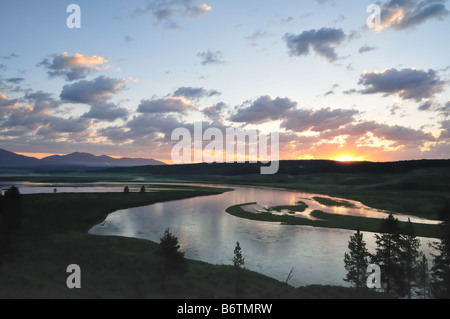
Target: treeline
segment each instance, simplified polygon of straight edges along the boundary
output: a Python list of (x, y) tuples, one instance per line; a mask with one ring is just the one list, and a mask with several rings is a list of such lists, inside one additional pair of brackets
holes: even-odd
[(357, 231), (350, 239), (348, 246), (349, 252), (344, 254), (344, 261), (347, 274), (344, 280), (359, 288), (366, 286), (368, 277), (367, 270), (370, 264), (378, 265), (381, 269), (381, 286), (384, 291), (401, 298), (423, 298), (450, 299), (450, 208), (448, 204), (443, 207), (439, 213), (442, 222), (439, 227), (438, 240), (429, 244), (434, 250), (432, 265), (430, 269), (428, 259), (420, 249), (420, 241), (415, 234), (413, 223), (408, 223), (407, 231), (401, 234), (398, 220), (391, 215), (383, 221), (379, 233), (375, 235), (377, 248), (374, 253), (370, 253), (367, 248), (361, 232)]
[(21, 206), (22, 201), (20, 192), (18, 188), (13, 186), (6, 190), (4, 195), (0, 194), (0, 271), (5, 261), (14, 257), (15, 249), (15, 245), (21, 223), (22, 207)]
[[(417, 169), (434, 168), (450, 168), (450, 160), (424, 160), (389, 162), (340, 162), (328, 160), (294, 160), (290, 161), (280, 161), (278, 174), (298, 175), (320, 173), (406, 173)], [(203, 163), (198, 164), (167, 165), (161, 166), (147, 166), (120, 168), (112, 168), (101, 170), (102, 172), (115, 173), (129, 173), (140, 174), (189, 176), (194, 175), (198, 175), (202, 176), (207, 175), (228, 176), (260, 174), (260, 168), (265, 164), (257, 163), (215, 163), (211, 164)]]

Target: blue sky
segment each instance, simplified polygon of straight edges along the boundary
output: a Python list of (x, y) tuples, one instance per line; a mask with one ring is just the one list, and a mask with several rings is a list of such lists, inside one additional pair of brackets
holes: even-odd
[[(0, 10), (0, 148), (27, 154), (59, 154), (80, 151), (117, 156), (150, 157), (170, 162), (171, 132), (178, 127), (191, 127), (196, 120), (217, 128), (233, 127), (256, 128), (266, 132), (277, 131), (281, 133), (281, 154), (283, 159), (351, 157), (368, 160), (398, 160), (424, 158), (450, 158), (450, 113), (449, 6), (447, 1), (427, 0), (379, 1), (381, 27), (377, 30), (367, 28), (368, 8), (372, 1), (326, 0), (240, 1), (153, 0), (129, 1), (18, 1), (1, 1)], [(81, 8), (81, 29), (71, 29), (66, 26), (67, 8), (72, 2)]]

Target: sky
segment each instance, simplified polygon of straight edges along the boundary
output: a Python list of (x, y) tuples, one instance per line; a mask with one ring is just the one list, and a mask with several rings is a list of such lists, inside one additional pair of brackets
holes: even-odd
[[(0, 1), (0, 148), (17, 153), (40, 157), (48, 155), (81, 152), (118, 157), (154, 158), (171, 164), (171, 151), (176, 143), (171, 137), (176, 128), (187, 128), (193, 132), (194, 123), (202, 123), (204, 128), (257, 130), (263, 134), (278, 132), (280, 136), (280, 159), (347, 159), (377, 161), (450, 158), (450, 6), (446, 0), (394, 0), (388, 1), (300, 0), (150, 0), (108, 1), (16, 0)], [(71, 9), (70, 4), (76, 4), (81, 11)]]

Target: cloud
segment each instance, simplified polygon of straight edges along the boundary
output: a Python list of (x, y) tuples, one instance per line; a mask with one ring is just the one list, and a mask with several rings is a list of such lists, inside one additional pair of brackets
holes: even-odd
[(126, 120), (128, 118), (129, 112), (127, 109), (118, 107), (116, 104), (112, 103), (98, 102), (100, 103), (93, 103), (89, 111), (82, 116), (88, 118), (106, 121), (112, 122), (118, 119)]
[(200, 52), (196, 55), (202, 60), (201, 63), (204, 66), (208, 65), (221, 64), (225, 63), (225, 61), (223, 57), (223, 53), (221, 51), (217, 51), (213, 52), (209, 50), (201, 52)]
[(138, 112), (145, 113), (185, 113), (191, 110), (195, 110), (195, 106), (184, 99), (180, 98), (168, 97), (170, 98), (166, 98), (151, 100), (142, 100), (138, 107)]
[(359, 54), (361, 54), (369, 52), (377, 49), (376, 47), (372, 47), (366, 45), (362, 46), (359, 50)]
[(398, 125), (389, 125), (380, 123), (373, 121), (364, 121), (359, 123), (351, 123), (339, 129), (321, 133), (321, 137), (330, 140), (339, 136), (347, 136), (349, 140), (351, 140), (358, 144), (366, 146), (380, 144), (373, 139), (377, 139), (380, 141), (391, 142), (383, 145), (389, 148), (418, 148), (427, 142), (435, 142), (436, 138), (430, 133)]
[(329, 4), (333, 4), (336, 2), (333, 0), (316, 0), (316, 2), (322, 5), (324, 4), (331, 3)]
[(134, 17), (149, 14), (155, 18), (157, 24), (163, 24), (165, 28), (176, 29), (180, 27), (176, 20), (179, 17), (197, 18), (212, 10), (212, 7), (206, 4), (207, 3), (198, 4), (196, 0), (152, 0), (143, 8), (136, 8), (132, 15)]
[(173, 93), (173, 97), (184, 97), (188, 99), (194, 100), (198, 100), (202, 98), (216, 96), (214, 95), (219, 95), (221, 94), (217, 91), (213, 90), (209, 90), (209, 91), (203, 88), (184, 87), (180, 87)]
[(401, 146), (416, 145), (418, 141), (434, 141), (435, 137), (429, 133), (426, 133), (420, 130), (417, 130), (397, 125), (391, 126), (384, 124), (380, 124), (376, 129), (371, 131), (374, 136), (388, 140), (394, 141), (393, 147)]
[(414, 69), (410, 68), (401, 70), (393, 69), (386, 70), (381, 73), (375, 72), (362, 73), (359, 84), (365, 86), (365, 89), (359, 92), (365, 94), (371, 94), (382, 93), (386, 96), (393, 95), (397, 95), (403, 99), (411, 99), (420, 102), (424, 99), (432, 98), (437, 94), (444, 90), (444, 82), (439, 78), (434, 70), (430, 70), (426, 71), (418, 69)]
[(15, 105), (16, 105), (21, 102), (20, 101), (19, 99), (8, 99), (4, 94), (0, 92), (0, 121), (11, 112)]
[(27, 93), (24, 98), (33, 106), (34, 111), (39, 112), (47, 111), (51, 110), (56, 109), (60, 106), (61, 102), (53, 98), (53, 95), (49, 93), (40, 90), (36, 92), (32, 93)]
[(86, 55), (76, 53), (70, 57), (67, 52), (64, 52), (60, 55), (54, 55), (51, 60), (47, 58), (40, 62), (37, 66), (42, 66), (48, 69), (48, 74), (50, 78), (60, 76), (64, 77), (66, 81), (71, 81), (83, 79), (89, 74), (95, 72), (108, 69), (109, 67), (105, 65), (108, 61), (106, 59), (100, 56), (94, 56), (90, 57)]
[[(204, 3), (199, 5), (194, 5), (186, 6), (185, 13), (187, 15), (193, 18), (195, 18), (199, 17), (212, 10), (212, 7)], [(189, 2), (188, 0), (187, 3)]]
[(247, 36), (245, 36), (245, 39), (251, 41), (255, 41), (261, 39), (269, 38), (273, 36), (274, 35), (270, 33), (265, 31), (258, 30), (251, 35)]
[(335, 89), (339, 87), (339, 85), (338, 84), (334, 84), (330, 90), (329, 90), (323, 95), (324, 97), (329, 96), (335, 94)]
[(446, 8), (445, 4), (446, 0), (391, 0), (381, 4), (381, 25), (380, 29), (391, 28), (394, 30), (401, 30), (410, 29), (420, 25), (430, 20), (438, 19), (441, 20), (447, 16), (448, 16), (449, 12)]
[[(441, 122), (441, 126), (442, 130), (440, 136), (441, 139), (450, 139), (450, 120), (445, 120)], [(450, 153), (447, 153), (447, 157), (448, 159), (448, 154)]]
[(449, 101), (443, 106), (439, 106), (437, 109), (437, 111), (439, 111), (442, 116), (446, 118), (450, 117), (450, 101)]
[(283, 38), (287, 45), (291, 56), (299, 56), (308, 55), (312, 49), (317, 55), (325, 58), (331, 62), (335, 61), (338, 57), (335, 51), (336, 47), (343, 43), (347, 37), (342, 29), (328, 28), (322, 28), (318, 30), (313, 29), (308, 31), (305, 31), (298, 35), (291, 34), (287, 33)]
[(63, 134), (82, 133), (90, 127), (91, 123), (89, 119), (78, 117), (73, 117), (65, 118), (56, 116), (50, 113), (59, 107), (60, 101), (55, 99), (52, 94), (42, 91), (38, 91), (25, 94), (21, 99), (8, 100), (3, 94), (0, 94), (0, 134), (6, 136), (13, 138), (35, 141), (35, 140), (43, 137), (48, 138), (60, 138)]
[(121, 91), (125, 88), (124, 85), (125, 79), (121, 79), (109, 78), (101, 75), (94, 80), (90, 81), (83, 80), (72, 84), (65, 85), (62, 90), (60, 97), (63, 101), (69, 102), (89, 104), (103, 102), (112, 97), (112, 95)]
[(434, 110), (438, 107), (437, 106), (433, 101), (429, 100), (427, 100), (419, 106), (419, 111), (427, 111)]
[(172, 132), (176, 129), (182, 127), (186, 128), (193, 132), (193, 124), (180, 122), (177, 118), (170, 114), (152, 113), (144, 113), (136, 116), (126, 124), (126, 126), (121, 129), (117, 128), (108, 135), (109, 138), (114, 138), (114, 135), (122, 140), (127, 139), (131, 141), (135, 145), (144, 145), (166, 143), (172, 144), (171, 137)]
[(227, 107), (226, 103), (220, 102), (203, 110), (203, 114), (213, 121), (217, 122), (222, 120), (222, 113)]
[(20, 84), (21, 82), (25, 81), (25, 78), (17, 77), (15, 78), (11, 78), (5, 79), (6, 82), (16, 84)]
[[(45, 127), (48, 135), (49, 132), (56, 133), (77, 133), (82, 132), (86, 130), (90, 127), (91, 123), (89, 120), (82, 118), (71, 118), (67, 119), (53, 116), (48, 116), (48, 125)], [(41, 130), (41, 135), (43, 132)], [(38, 133), (39, 135), (39, 130)]]
[(71, 102), (91, 105), (90, 106), (90, 110), (83, 115), (83, 118), (88, 118), (112, 122), (118, 119), (126, 120), (129, 114), (129, 110), (125, 108), (122, 108), (113, 103), (107, 102), (115, 94), (123, 90), (125, 79), (117, 79), (101, 76), (92, 81), (83, 80), (63, 87), (60, 97), (64, 102)]
[(7, 60), (12, 59), (18, 58), (21, 56), (15, 53), (12, 53), (6, 56), (1, 57), (4, 59), (9, 59)]
[(88, 119), (80, 118), (68, 118), (68, 119), (55, 116), (34, 108), (25, 106), (26, 107), (14, 108), (7, 118), (2, 124), (2, 129), (8, 129), (12, 128), (17, 129), (18, 127), (25, 128), (20, 134), (20, 136), (24, 136), (41, 128), (47, 132), (60, 133), (68, 133), (81, 132), (87, 129), (91, 124)]
[(346, 125), (354, 121), (354, 116), (360, 113), (355, 110), (337, 109), (333, 110), (330, 108), (323, 108), (319, 110), (301, 109), (292, 110), (287, 113), (284, 120), (281, 125), (282, 128), (285, 128), (290, 131), (299, 132), (312, 131), (319, 132), (336, 129), (344, 125)]
[(288, 98), (282, 98), (278, 97), (275, 99), (267, 95), (264, 95), (257, 99), (256, 101), (252, 102), (250, 106), (244, 108), (240, 108), (238, 112), (231, 117), (231, 121), (239, 123), (246, 123), (257, 124), (269, 121), (274, 121), (280, 119), (287, 111), (296, 107), (297, 102), (292, 101)]

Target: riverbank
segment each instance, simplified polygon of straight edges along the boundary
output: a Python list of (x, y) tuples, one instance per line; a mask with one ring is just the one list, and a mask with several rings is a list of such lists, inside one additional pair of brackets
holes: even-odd
[[(234, 273), (232, 266), (213, 265), (197, 261), (189, 260), (189, 271), (184, 277), (173, 277), (168, 280), (165, 291), (159, 289), (157, 252), (159, 245), (150, 241), (128, 238), (89, 235), (87, 231), (90, 227), (103, 221), (109, 213), (118, 210), (185, 198), (220, 194), (227, 189), (203, 188), (196, 187), (195, 191), (187, 189), (141, 193), (113, 193), (41, 194), (23, 195), (23, 222), (18, 241), (16, 253), (13, 259), (6, 263), (0, 273), (0, 298), (85, 298), (89, 299), (106, 298), (179, 298), (183, 299), (214, 298), (220, 299), (229, 298), (291, 299), (300, 298), (385, 298), (389, 296), (364, 289), (360, 290), (340, 287), (306, 287), (296, 288), (254, 272), (246, 270), (244, 288), (239, 296), (235, 296)], [(69, 275), (66, 271), (67, 266), (75, 263), (81, 267), (81, 289), (67, 289), (66, 280)]]

